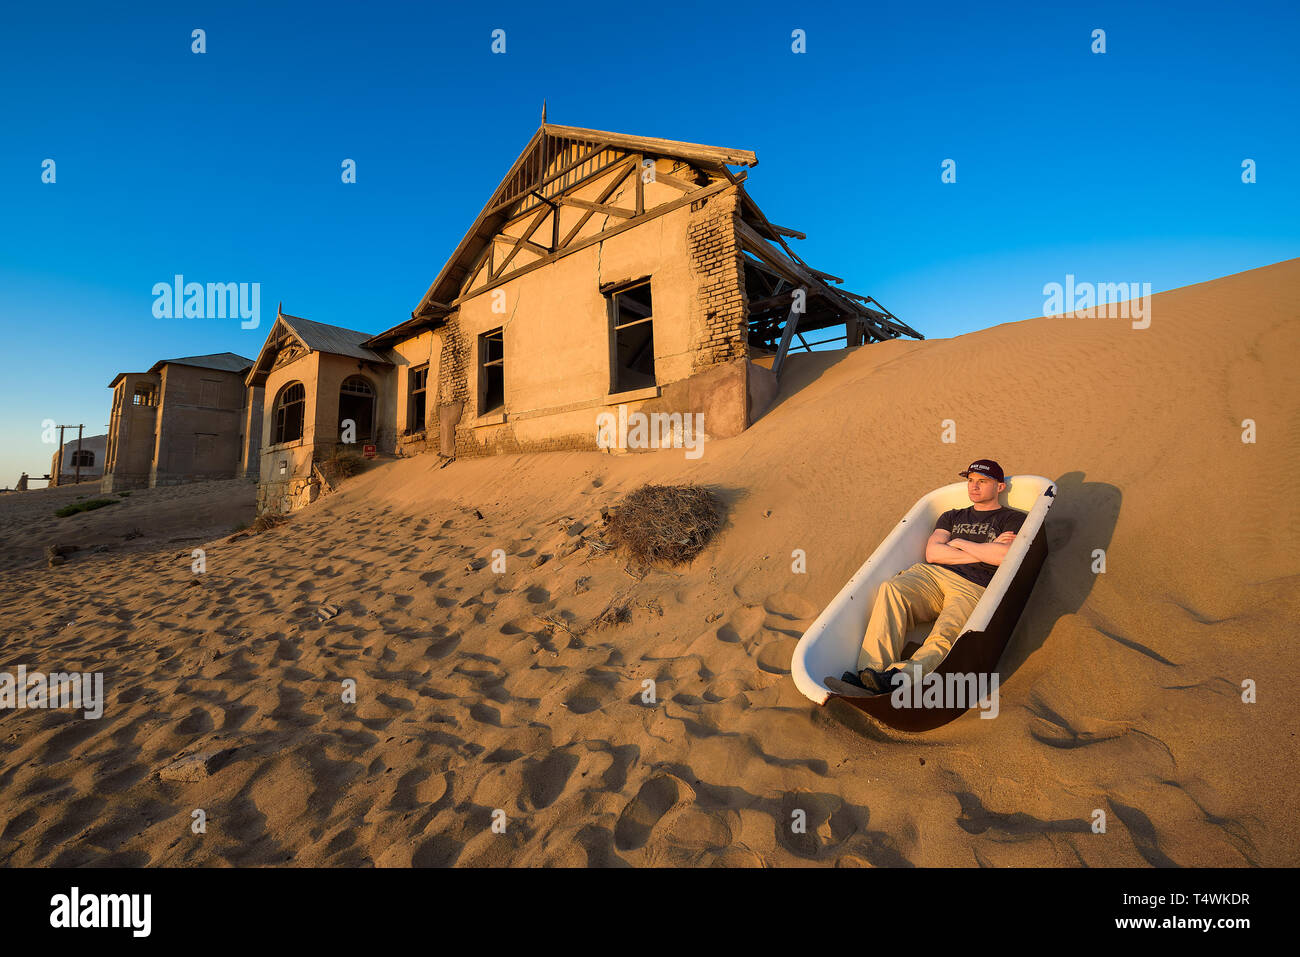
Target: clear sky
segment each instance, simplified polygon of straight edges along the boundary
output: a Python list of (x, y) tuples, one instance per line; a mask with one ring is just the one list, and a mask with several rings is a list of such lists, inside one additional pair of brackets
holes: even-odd
[[(1155, 292), (1300, 256), (1300, 3), (902, 3), (592, 4), (495, 3), (487, 4), (366, 3), (8, 3), (0, 7), (0, 313), (5, 335), (0, 393), (0, 487), (47, 470), (54, 446), (41, 444), (40, 421), (86, 422), (90, 435), (106, 431), (112, 376), (171, 357), (227, 351), (255, 357), (276, 310), (374, 333), (405, 320), (538, 124), (544, 98), (551, 122), (755, 150), (760, 160), (746, 185), (772, 221), (808, 233), (794, 248), (815, 267), (845, 278), (845, 288), (873, 296), (931, 339), (1043, 314), (1045, 283), (1148, 281)], [(179, 273), (196, 282), (260, 282), (262, 326), (243, 331), (235, 319), (156, 319), (151, 288)], [(357, 183), (341, 182), (342, 160), (356, 160)], [(191, 53), (193, 29), (206, 30), (206, 54)], [(1242, 183), (1242, 160), (1255, 160), (1257, 183)], [(506, 53), (491, 53), (492, 32), (505, 29)], [(806, 31), (806, 53), (791, 52), (793, 30)], [(956, 161), (956, 183), (940, 182), (945, 159)], [(1095, 29), (1105, 30), (1106, 53), (1092, 53)], [(55, 183), (42, 183), (44, 160), (55, 160)]]

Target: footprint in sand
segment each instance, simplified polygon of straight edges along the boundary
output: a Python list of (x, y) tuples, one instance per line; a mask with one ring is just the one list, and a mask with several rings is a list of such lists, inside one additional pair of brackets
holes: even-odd
[(412, 866), (438, 868), (449, 867), (454, 864), (464, 847), (463, 843), (446, 834), (438, 834), (423, 843), (414, 853), (411, 860)]
[(809, 601), (789, 590), (783, 590), (768, 597), (763, 603), (764, 609), (770, 614), (792, 620), (811, 620), (817, 616), (819, 609)]
[(620, 814), (614, 829), (614, 839), (616, 848), (621, 851), (635, 850), (644, 846), (655, 827), (664, 816), (676, 806), (687, 804), (694, 800), (695, 793), (693, 788), (675, 775), (664, 774), (652, 778), (643, 784), (634, 798), (628, 803)]
[(540, 809), (548, 807), (562, 795), (569, 779), (578, 764), (578, 757), (566, 751), (552, 751), (543, 759), (527, 763), (522, 775), (528, 798), (533, 808)]
[(717, 629), (716, 635), (719, 640), (730, 643), (739, 643), (744, 642), (753, 637), (762, 626), (765, 614), (765, 610), (761, 606), (754, 605), (738, 608), (733, 612), (727, 622)]
[[(838, 796), (800, 790), (786, 793), (782, 799), (775, 830), (778, 843), (795, 855), (809, 859), (817, 859), (826, 847), (841, 843), (858, 829), (849, 810)], [(797, 832), (794, 827), (796, 820), (801, 820), (801, 828)]]
[(790, 667), (794, 651), (798, 643), (797, 639), (789, 637), (784, 637), (769, 642), (759, 650), (756, 660), (757, 667), (764, 672), (777, 675), (785, 675), (790, 673)]

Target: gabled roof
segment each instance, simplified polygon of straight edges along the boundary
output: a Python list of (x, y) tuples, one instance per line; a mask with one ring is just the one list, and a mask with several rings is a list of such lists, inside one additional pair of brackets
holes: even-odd
[(649, 156), (679, 158), (710, 172), (733, 179), (727, 165), (757, 166), (758, 160), (753, 151), (543, 123), (520, 154), (408, 320), (368, 340), (373, 347), (385, 346), (420, 328), (438, 326), (450, 309), (446, 304), (456, 299), (470, 265), (510, 216), (512, 206), (532, 194), (541, 197), (560, 192), (569, 187), (569, 179), (581, 170), (581, 161), (609, 148)]
[(148, 371), (153, 374), (157, 372), (166, 364), (189, 366), (236, 373), (244, 372), (252, 366), (253, 360), (228, 352), (223, 353), (161, 360), (154, 364)]
[(159, 360), (144, 373), (131, 373), (119, 372), (109, 384), (108, 388), (115, 388), (119, 381), (128, 374), (143, 374), (156, 375), (164, 365), (180, 365), (243, 374), (252, 367), (254, 361), (230, 352)]
[(345, 356), (381, 365), (392, 365), (391, 360), (381, 352), (367, 348), (361, 344), (371, 338), (370, 334), (285, 314), (278, 308), (276, 319), (256, 360), (252, 363), (245, 380), (250, 385), (255, 377), (264, 377), (269, 368), (271, 347), (287, 334), (309, 351)]
[(373, 362), (388, 363), (387, 359), (378, 353), (362, 346), (364, 342), (371, 338), (371, 334), (279, 313), (277, 318), (282, 320), (308, 350), (347, 356)]

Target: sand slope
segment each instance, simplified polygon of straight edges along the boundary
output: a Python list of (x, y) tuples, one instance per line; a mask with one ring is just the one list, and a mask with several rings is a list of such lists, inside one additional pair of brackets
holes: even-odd
[[(188, 545), (77, 556), (55, 570), (36, 560), (0, 573), (5, 622), (0, 665), (104, 669), (111, 705), (98, 723), (58, 711), (0, 713), (0, 861), (8, 864), (669, 865), (1293, 865), (1300, 862), (1296, 768), (1297, 513), (1288, 483), (1300, 465), (1300, 394), (1292, 368), (1300, 331), (1300, 259), (1155, 296), (1148, 330), (1119, 319), (1035, 319), (940, 342), (895, 342), (792, 360), (779, 403), (745, 435), (711, 444), (698, 462), (673, 451), (621, 456), (561, 453), (458, 462), (442, 470), (430, 456), (380, 465), (270, 533), (206, 546), (208, 574), (192, 575)], [(1004, 660), (1000, 717), (983, 721), (974, 713), (925, 736), (888, 732), (838, 704), (819, 710), (795, 691), (787, 670), (798, 636), (912, 502), (979, 456), (1058, 480), (1047, 566)], [(690, 568), (638, 575), (619, 558), (567, 550), (599, 520), (599, 509), (644, 482), (707, 482), (730, 504), (728, 527)], [(160, 780), (155, 773), (179, 755), (229, 750), (193, 781)], [(20, 523), (0, 524), (6, 550), (23, 536)], [(1258, 682), (1258, 703), (1241, 702), (1242, 680)], [(940, 442), (942, 420), (957, 422), (957, 444)], [(792, 550), (807, 552), (807, 574), (791, 573)], [(1258, 442), (1242, 444), (1242, 419), (1257, 422)], [(345, 678), (358, 682), (355, 706), (339, 698)], [(627, 609), (623, 624), (597, 622), (608, 609)], [(209, 817), (205, 835), (190, 831), (196, 808)], [(493, 549), (506, 552), (506, 574), (492, 573)], [(1107, 833), (1091, 833), (1094, 810), (1106, 812)], [(1106, 550), (1105, 574), (1090, 571), (1096, 548)], [(646, 679), (655, 681), (656, 704), (642, 702)], [(807, 816), (806, 833), (790, 829), (795, 810)], [(491, 831), (495, 810), (504, 811), (505, 834)]]

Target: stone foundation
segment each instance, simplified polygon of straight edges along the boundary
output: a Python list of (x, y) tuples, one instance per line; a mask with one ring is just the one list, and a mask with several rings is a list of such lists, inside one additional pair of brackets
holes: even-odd
[(314, 476), (287, 480), (258, 485), (256, 510), (258, 515), (268, 512), (287, 514), (307, 506), (318, 499), (322, 491), (320, 483)]

